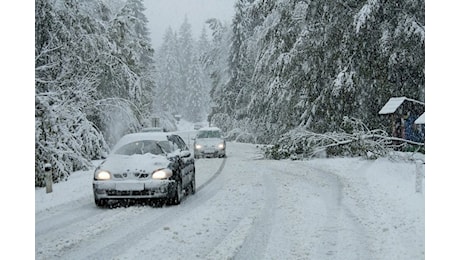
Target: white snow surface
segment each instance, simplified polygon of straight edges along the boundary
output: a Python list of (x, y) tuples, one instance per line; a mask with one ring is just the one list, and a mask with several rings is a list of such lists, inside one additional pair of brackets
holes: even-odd
[[(330, 158), (301, 161), (263, 159), (260, 149), (256, 145), (232, 142), (227, 142), (227, 159), (196, 159), (196, 177), (197, 193), (185, 198), (180, 205), (160, 207), (133, 205), (111, 208), (98, 208), (94, 203), (92, 191), (93, 170), (74, 172), (66, 182), (54, 184), (52, 193), (46, 193), (44, 188), (35, 189), (35, 259), (425, 259), (425, 206), (424, 184), (421, 192), (416, 192), (416, 164), (406, 156), (368, 160), (357, 158)], [(195, 131), (184, 131), (180, 133), (188, 143)]]
[(398, 108), (407, 98), (405, 97), (391, 97), (384, 106), (379, 112), (379, 114), (390, 114), (395, 112)]
[(115, 172), (123, 172), (135, 169), (139, 171), (147, 172), (159, 169), (168, 167), (170, 161), (164, 156), (155, 155), (147, 153), (148, 154), (136, 154), (128, 156), (124, 155), (112, 154), (110, 158), (104, 164), (103, 170), (108, 170)]

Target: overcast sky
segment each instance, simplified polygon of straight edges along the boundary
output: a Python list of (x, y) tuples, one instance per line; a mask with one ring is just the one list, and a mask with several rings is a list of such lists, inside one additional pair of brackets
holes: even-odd
[(178, 32), (180, 26), (183, 22), (186, 15), (188, 20), (192, 26), (192, 30), (196, 40), (200, 34), (205, 22), (209, 18), (216, 18), (230, 23), (234, 13), (234, 9), (233, 7), (235, 0), (145, 0), (144, 4), (146, 8), (145, 14), (149, 22), (149, 27), (154, 48), (157, 49), (161, 44), (166, 29), (170, 26), (174, 31)]

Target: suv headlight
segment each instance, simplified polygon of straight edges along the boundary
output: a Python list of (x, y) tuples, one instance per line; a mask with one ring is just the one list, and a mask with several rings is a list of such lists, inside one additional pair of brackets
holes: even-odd
[(220, 149), (224, 149), (225, 147), (224, 143), (220, 143), (220, 145), (219, 143), (217, 147)]
[(166, 168), (165, 169), (161, 169), (156, 171), (152, 174), (152, 178), (155, 179), (166, 179), (172, 176), (172, 171), (170, 169)]
[(203, 148), (203, 146), (199, 144), (195, 144), (195, 148), (198, 149), (198, 150)]
[(111, 175), (109, 171), (104, 170), (100, 170), (95, 173), (95, 179), (98, 180), (109, 180), (111, 179)]

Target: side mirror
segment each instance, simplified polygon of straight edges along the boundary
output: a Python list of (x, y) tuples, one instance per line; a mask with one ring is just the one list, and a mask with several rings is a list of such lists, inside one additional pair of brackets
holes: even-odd
[(183, 150), (185, 151), (181, 151), (180, 154), (181, 158), (187, 158), (191, 156), (191, 152), (187, 150)]

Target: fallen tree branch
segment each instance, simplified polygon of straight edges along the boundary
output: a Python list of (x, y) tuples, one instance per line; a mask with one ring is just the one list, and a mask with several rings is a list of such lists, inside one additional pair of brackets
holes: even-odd
[(424, 144), (417, 142), (389, 136), (386, 132), (380, 129), (369, 130), (360, 120), (346, 117), (344, 121), (343, 125), (348, 131), (317, 133), (312, 132), (300, 127), (292, 130), (283, 136), (273, 145), (266, 148), (265, 153), (265, 157), (273, 159), (282, 159), (289, 158), (293, 159), (308, 158), (314, 157), (322, 153), (326, 152), (326, 156), (359, 156), (374, 157), (386, 154), (395, 147), (395, 142), (419, 146), (424, 146)]

